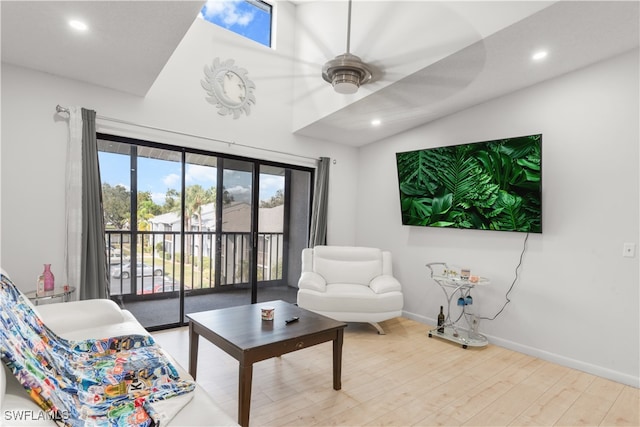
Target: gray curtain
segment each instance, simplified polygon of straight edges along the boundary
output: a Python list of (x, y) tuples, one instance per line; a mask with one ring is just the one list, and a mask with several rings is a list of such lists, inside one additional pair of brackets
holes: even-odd
[(312, 209), (312, 215), (310, 231), (309, 247), (313, 247), (326, 244), (327, 226), (327, 221), (329, 181), (330, 158), (321, 157), (318, 162)]
[(102, 204), (102, 196), (98, 157), (95, 120), (97, 112), (82, 108), (82, 199), (81, 206), (82, 212), (81, 263), (79, 287), (79, 299), (109, 298), (109, 286), (108, 282), (104, 220)]

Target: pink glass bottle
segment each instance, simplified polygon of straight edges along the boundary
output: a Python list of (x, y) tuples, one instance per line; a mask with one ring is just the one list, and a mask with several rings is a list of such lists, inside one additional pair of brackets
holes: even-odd
[(54, 286), (55, 278), (50, 268), (51, 264), (44, 264), (44, 270), (43, 274), (44, 280), (44, 290), (45, 292), (54, 290)]

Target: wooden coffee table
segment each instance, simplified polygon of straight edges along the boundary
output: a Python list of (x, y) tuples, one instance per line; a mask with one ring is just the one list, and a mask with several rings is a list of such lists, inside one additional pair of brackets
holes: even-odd
[[(239, 361), (238, 423), (242, 426), (248, 426), (249, 422), (253, 363), (333, 340), (333, 389), (341, 390), (341, 371), (343, 335), (346, 324), (279, 300), (188, 314), (189, 322), (189, 373), (196, 379), (199, 336), (202, 336)], [(274, 321), (265, 321), (261, 320), (261, 307), (275, 307)], [(298, 321), (286, 324), (285, 320), (298, 316)]]

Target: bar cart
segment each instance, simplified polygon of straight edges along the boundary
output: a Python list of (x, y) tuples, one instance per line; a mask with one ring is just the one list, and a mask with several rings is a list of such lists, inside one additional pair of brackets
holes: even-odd
[[(430, 276), (443, 291), (447, 301), (444, 324), (429, 331), (428, 336), (442, 338), (459, 344), (465, 349), (469, 347), (482, 347), (488, 344), (487, 338), (477, 332), (477, 319), (466, 307), (472, 304), (471, 290), (477, 286), (484, 286), (490, 283), (487, 278), (475, 276), (461, 275), (461, 272), (450, 268), (446, 263), (435, 262), (426, 264), (430, 271)], [(454, 320), (451, 315), (451, 306), (455, 297), (456, 305), (461, 306), (461, 314)], [(466, 322), (466, 327), (462, 326), (462, 321)]]

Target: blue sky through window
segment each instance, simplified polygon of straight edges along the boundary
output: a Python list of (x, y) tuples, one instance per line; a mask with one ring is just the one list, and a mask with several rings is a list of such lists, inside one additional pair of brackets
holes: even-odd
[[(138, 157), (138, 191), (151, 193), (151, 197), (154, 202), (160, 205), (164, 204), (166, 193), (170, 188), (180, 192), (181, 186), (181, 166), (179, 162)], [(122, 185), (129, 191), (131, 190), (130, 175), (130, 157), (126, 155), (98, 151), (102, 183), (109, 183), (111, 186)], [(225, 170), (225, 187), (234, 197), (238, 201), (248, 201), (248, 189), (251, 185), (248, 174), (230, 170)], [(216, 185), (216, 178), (215, 168), (191, 164), (186, 164), (186, 186), (197, 184), (207, 188)], [(266, 201), (273, 197), (279, 189), (284, 189), (284, 176), (264, 174), (260, 174), (260, 193), (258, 198), (262, 201)]]
[(205, 20), (234, 32), (269, 47), (271, 46), (271, 5), (257, 0), (208, 0), (201, 10), (200, 17)]

